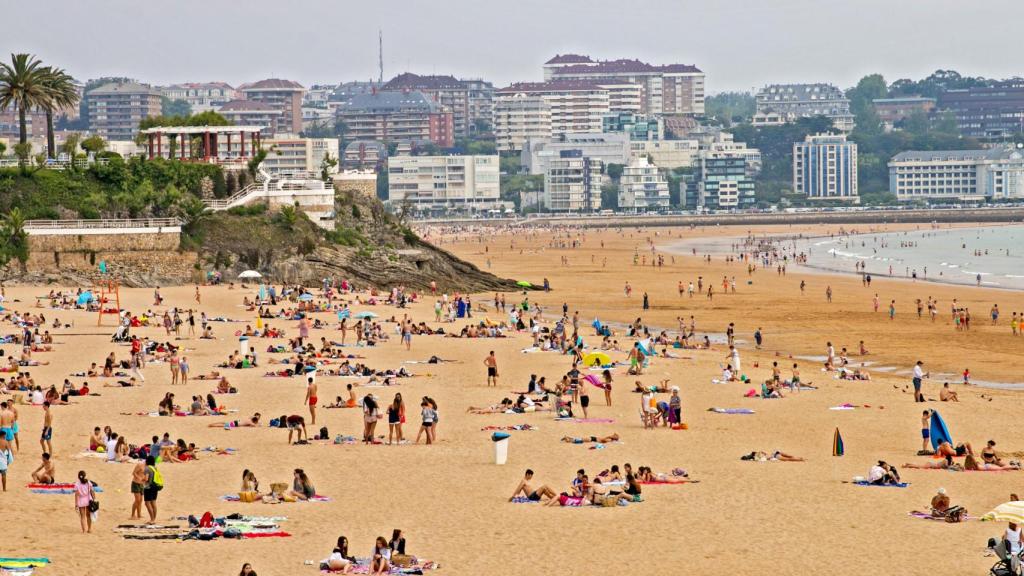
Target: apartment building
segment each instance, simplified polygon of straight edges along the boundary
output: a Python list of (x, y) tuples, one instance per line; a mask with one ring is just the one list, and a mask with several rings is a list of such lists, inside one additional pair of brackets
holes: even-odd
[(161, 92), (148, 85), (132, 82), (130, 83), (108, 83), (93, 89), (85, 94), (86, 108), (88, 112), (89, 126), (91, 131), (107, 140), (133, 140), (138, 132), (139, 123), (145, 118), (160, 115), (162, 109)]
[(498, 155), (454, 155), (450, 156), (391, 156), (388, 161), (388, 201), (396, 205), (407, 204), (419, 211), (466, 211), (497, 208), (501, 205), (499, 176), (500, 164)]
[(939, 94), (936, 107), (938, 111), (953, 113), (962, 135), (987, 140), (1004, 140), (1017, 134), (1024, 132), (1024, 80), (1017, 79), (999, 83), (989, 87), (982, 87), (948, 90)]
[(355, 140), (375, 140), (383, 142), (409, 141), (418, 143), (429, 142), (445, 149), (454, 146), (454, 122), (452, 113), (420, 92), (372, 92), (368, 94), (354, 94), (347, 100), (337, 104), (337, 117), (348, 126), (348, 136)]
[(689, 168), (693, 166), (700, 149), (699, 142), (695, 140), (636, 140), (629, 143), (631, 158), (648, 158), (655, 164), (663, 169)]
[(834, 200), (859, 201), (857, 182), (857, 143), (847, 141), (845, 135), (818, 134), (807, 136), (803, 142), (793, 143), (793, 189), (796, 194), (800, 194), (814, 200)]
[(275, 133), (282, 134), (298, 134), (302, 129), (302, 102), (305, 89), (300, 83), (283, 79), (266, 79), (254, 83), (241, 86), (237, 90), (243, 94), (246, 100), (266, 104), (281, 112), (281, 115), (277, 122)]
[(931, 199), (977, 200), (992, 199), (1024, 198), (1024, 151), (1011, 146), (980, 150), (930, 151), (908, 151), (897, 154), (889, 163), (889, 190), (898, 200)]
[(638, 157), (631, 160), (629, 164), (624, 167), (620, 180), (618, 196), (618, 207), (623, 210), (637, 212), (661, 209), (667, 209), (670, 204), (670, 194), (667, 180), (657, 166), (648, 162), (647, 157)]
[(261, 167), (273, 174), (311, 174), (320, 175), (324, 159), (328, 157), (339, 162), (327, 170), (329, 174), (337, 173), (341, 165), (339, 158), (339, 140), (335, 138), (307, 138), (281, 136), (262, 141), (262, 147), (269, 151)]
[(550, 112), (551, 134), (557, 136), (562, 134), (586, 132), (601, 133), (603, 117), (610, 112), (608, 90), (590, 82), (566, 81), (552, 81), (539, 83), (519, 83), (499, 90), (496, 95), (497, 102), (522, 96), (539, 96), (547, 102)]
[(495, 90), (492, 83), (481, 79), (464, 79), (460, 81), (466, 86), (468, 93), (468, 120), (470, 133), (476, 131), (478, 125), (482, 122), (493, 129), (493, 103)]
[(874, 99), (872, 101), (879, 118), (888, 129), (892, 129), (894, 125), (905, 120), (915, 113), (920, 113), (928, 115), (936, 108), (936, 98), (918, 97), (905, 97)]
[(221, 82), (211, 82), (207, 83), (191, 83), (175, 84), (160, 88), (162, 95), (171, 100), (181, 100), (188, 103), (193, 114), (214, 110), (218, 109), (226, 103), (239, 98), (239, 93), (227, 83)]
[(560, 135), (552, 139), (529, 140), (524, 146), (521, 155), (521, 163), (531, 175), (545, 174), (552, 161), (561, 158), (561, 153), (568, 150), (577, 150), (586, 158), (601, 161), (603, 165), (614, 164), (626, 165), (630, 157), (630, 142), (625, 134), (611, 134), (576, 133)]
[(493, 106), (493, 119), (492, 123), (496, 141), (496, 147), (499, 152), (517, 152), (523, 150), (526, 142), (536, 140), (550, 140), (552, 135), (550, 106), (544, 97), (537, 95), (528, 95), (524, 93), (512, 93), (503, 95), (496, 95)]
[(682, 64), (652, 65), (638, 60), (622, 59), (605, 61), (597, 60), (585, 55), (566, 54), (556, 56), (544, 64), (544, 77), (546, 81), (585, 81), (600, 84), (618, 85), (624, 83), (637, 85), (640, 89), (640, 107), (637, 112), (672, 115), (700, 115), (704, 114), (705, 74), (695, 66)]
[(565, 150), (560, 152), (559, 157), (551, 161), (545, 174), (543, 200), (544, 207), (549, 211), (562, 212), (586, 212), (599, 210), (601, 206), (601, 194), (603, 163), (599, 160), (586, 157), (578, 150)]
[(629, 112), (607, 114), (602, 120), (602, 131), (606, 133), (626, 133), (631, 140), (639, 141), (664, 140), (665, 136), (665, 125), (664, 118), (659, 116)]
[(384, 92), (418, 92), (452, 112), (454, 134), (456, 138), (467, 137), (469, 133), (470, 120), (469, 101), (469, 90), (465, 83), (451, 76), (431, 75), (425, 76), (407, 72), (399, 75), (387, 82), (380, 89)]
[(850, 103), (841, 89), (829, 84), (816, 83), (814, 84), (775, 84), (764, 87), (755, 95), (756, 111), (751, 123), (756, 126), (779, 125), (795, 121), (800, 118), (819, 116), (825, 116), (831, 119), (835, 128), (846, 133), (854, 129), (854, 117), (850, 110)]
[(236, 126), (258, 126), (262, 128), (260, 133), (262, 137), (269, 138), (279, 132), (278, 127), (283, 115), (283, 111), (269, 104), (256, 101), (244, 100), (233, 100), (220, 106), (217, 112)]
[(754, 180), (749, 176), (746, 159), (737, 155), (718, 155), (700, 154), (697, 160), (695, 173), (687, 181), (685, 206), (690, 209), (719, 210), (730, 210), (750, 208), (756, 204), (756, 186)]

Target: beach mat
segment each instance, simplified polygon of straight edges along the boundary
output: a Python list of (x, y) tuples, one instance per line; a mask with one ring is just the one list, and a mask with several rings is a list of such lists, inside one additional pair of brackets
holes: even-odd
[[(45, 484), (37, 484), (31, 483), (26, 485), (32, 493), (41, 494), (74, 494), (74, 485), (69, 483)], [(95, 484), (93, 487), (94, 492), (99, 493), (103, 492), (102, 488)]]
[(707, 409), (710, 412), (722, 414), (755, 414), (755, 411), (753, 409), (741, 408), (720, 408), (715, 407)]
[[(937, 517), (925, 512), (917, 511), (908, 512), (908, 516), (919, 519), (935, 521), (945, 523), (956, 524), (956, 522), (946, 522), (945, 517)], [(977, 517), (966, 515), (961, 521), (961, 522), (977, 520)]]
[(872, 484), (866, 481), (861, 481), (857, 482), (852, 482), (850, 483), (858, 486), (869, 487), (879, 487), (902, 488), (906, 488), (911, 484), (906, 482), (902, 482), (898, 484), (883, 484), (885, 485)]
[[(325, 496), (317, 495), (307, 500), (296, 500), (296, 503), (309, 502), (329, 502), (331, 499)], [(220, 497), (221, 501), (234, 502), (240, 502), (239, 496), (235, 495), (225, 495)], [(261, 500), (257, 500), (252, 503), (265, 503), (270, 504)], [(281, 500), (281, 501), (275, 503), (292, 503)]]

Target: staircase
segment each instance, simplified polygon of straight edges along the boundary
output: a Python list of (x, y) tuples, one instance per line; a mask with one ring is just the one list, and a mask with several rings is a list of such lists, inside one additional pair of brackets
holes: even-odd
[(233, 207), (245, 205), (258, 198), (265, 197), (264, 183), (252, 183), (228, 198), (220, 199), (208, 199), (204, 200), (204, 204), (212, 211), (222, 211)]

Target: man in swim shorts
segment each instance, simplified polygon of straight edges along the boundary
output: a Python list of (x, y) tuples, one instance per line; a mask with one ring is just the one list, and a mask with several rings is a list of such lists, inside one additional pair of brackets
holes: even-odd
[(6, 441), (10, 442), (14, 440), (14, 433), (13, 429), (14, 419), (15, 418), (14, 413), (9, 407), (9, 403), (5, 401), (0, 404), (0, 432)]
[(308, 406), (311, 417), (311, 424), (316, 425), (316, 407), (318, 399), (317, 396), (317, 386), (312, 375), (307, 378), (307, 387), (305, 400)]
[(531, 469), (527, 469), (523, 479), (518, 485), (512, 496), (509, 500), (510, 502), (520, 495), (524, 496), (529, 500), (533, 502), (538, 502), (545, 497), (549, 499), (554, 498), (558, 495), (548, 486), (544, 485), (534, 490), (531, 485), (531, 481), (534, 473)]

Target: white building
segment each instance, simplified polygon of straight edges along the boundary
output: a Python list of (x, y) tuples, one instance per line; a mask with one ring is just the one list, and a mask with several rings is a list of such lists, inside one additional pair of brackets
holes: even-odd
[(454, 156), (393, 156), (388, 159), (388, 201), (396, 205), (409, 203), (417, 211), (429, 211), (446, 210), (463, 211), (500, 208), (505, 206), (500, 199), (500, 184), (499, 180), (500, 164), (498, 155)]
[(543, 97), (550, 109), (551, 132), (553, 136), (569, 133), (589, 132), (602, 133), (603, 117), (609, 113), (609, 91), (594, 83), (570, 81), (555, 81), (538, 83), (521, 83), (499, 90), (495, 97), (499, 101), (519, 95)]
[(845, 135), (818, 134), (807, 136), (804, 142), (793, 143), (793, 188), (795, 193), (805, 195), (810, 199), (815, 199), (859, 201), (857, 177), (857, 143), (847, 141)]
[(670, 202), (670, 196), (668, 183), (665, 177), (655, 165), (648, 162), (647, 157), (639, 157), (634, 159), (624, 168), (621, 176), (618, 197), (618, 205), (620, 209), (638, 212), (655, 209), (668, 209)]
[(932, 151), (909, 151), (896, 154), (889, 163), (889, 189), (901, 202), (919, 198), (932, 199), (941, 198), (961, 200), (1024, 198), (1024, 151), (1010, 147), (1001, 147), (985, 150)]
[(238, 98), (238, 92), (228, 84), (221, 82), (211, 82), (209, 83), (192, 83), (176, 84), (160, 88), (162, 95), (171, 100), (183, 100), (189, 104), (193, 114), (219, 109), (223, 105)]
[(550, 140), (552, 135), (550, 107), (542, 96), (533, 96), (521, 93), (495, 95), (493, 103), (493, 117), (492, 126), (495, 134), (497, 150), (501, 152), (511, 152), (520, 151), (528, 140)]
[(618, 83), (600, 83), (598, 86), (608, 92), (609, 110), (612, 113), (622, 113), (626, 112), (635, 114), (639, 114), (642, 108), (643, 98), (643, 93), (641, 85), (628, 82), (620, 82)]
[(288, 173), (292, 174), (307, 173), (320, 173), (324, 159), (328, 156), (339, 162), (328, 170), (331, 175), (335, 173), (340, 169), (339, 151), (339, 140), (335, 138), (304, 138), (288, 136), (262, 140), (263, 147), (268, 153), (263, 163), (264, 168), (271, 173)]
[(841, 89), (829, 84), (818, 83), (816, 84), (778, 84), (766, 86), (755, 95), (756, 111), (751, 121), (754, 126), (770, 126), (793, 122), (800, 118), (807, 118), (817, 116), (825, 116), (831, 119), (835, 128), (845, 133), (852, 131), (855, 125), (853, 115), (850, 110), (850, 102)]
[(568, 150), (579, 150), (584, 157), (599, 160), (605, 165), (612, 164), (625, 164), (629, 161), (630, 143), (627, 135), (606, 133), (599, 134), (591, 133), (564, 134), (552, 140), (530, 140), (524, 145), (521, 157), (521, 162), (531, 175), (545, 174), (551, 160), (559, 158), (562, 152)]
[(595, 211), (601, 208), (601, 192), (603, 165), (601, 161), (583, 156), (578, 150), (561, 151), (559, 158), (551, 160), (545, 173), (543, 203), (547, 210), (561, 212)]
[(699, 142), (695, 140), (651, 140), (647, 141), (633, 141), (629, 142), (631, 158), (649, 158), (656, 165), (666, 169), (688, 168), (693, 166), (699, 150)]

